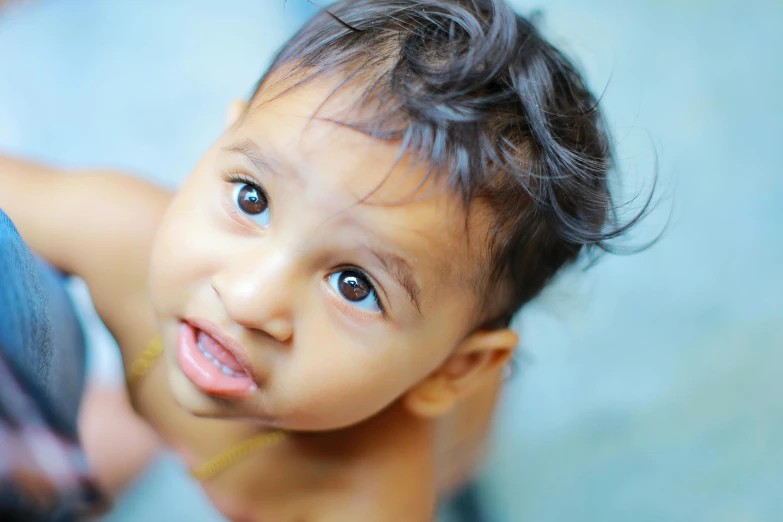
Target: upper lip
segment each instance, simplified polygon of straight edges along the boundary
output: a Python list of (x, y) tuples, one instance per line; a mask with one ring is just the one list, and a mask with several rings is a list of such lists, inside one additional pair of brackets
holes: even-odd
[(259, 383), (257, 376), (254, 371), (253, 366), (248, 355), (241, 344), (230, 336), (222, 331), (217, 325), (205, 319), (195, 318), (189, 318), (185, 320), (194, 327), (204, 332), (211, 337), (234, 356), (246, 374), (252, 378), (254, 382)]

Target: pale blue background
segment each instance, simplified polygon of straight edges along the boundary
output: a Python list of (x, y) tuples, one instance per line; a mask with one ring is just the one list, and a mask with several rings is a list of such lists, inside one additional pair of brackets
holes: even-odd
[[(615, 133), (626, 194), (647, 188), (657, 161), (664, 202), (635, 238), (650, 239), (671, 214), (670, 226), (659, 243), (638, 256), (607, 257), (587, 273), (572, 272), (525, 312), (519, 322), (527, 354), (521, 372), (506, 390), (490, 461), (482, 483), (498, 522), (653, 522), (666, 521), (753, 522), (783, 520), (783, 394), (781, 387), (783, 368), (783, 210), (779, 204), (783, 191), (783, 3), (775, 1), (544, 1), (514, 4), (523, 9), (544, 8), (546, 32), (584, 65), (594, 89), (604, 91), (603, 104)], [(249, 92), (273, 53), (311, 10), (303, 0), (269, 0), (210, 2), (185, 1), (29, 0), (0, 15), (0, 151), (33, 156), (67, 166), (101, 165), (130, 170), (173, 187), (180, 182), (221, 129), (226, 103)], [(151, 470), (107, 521), (219, 521), (194, 486), (182, 479), (173, 460), (166, 460)]]

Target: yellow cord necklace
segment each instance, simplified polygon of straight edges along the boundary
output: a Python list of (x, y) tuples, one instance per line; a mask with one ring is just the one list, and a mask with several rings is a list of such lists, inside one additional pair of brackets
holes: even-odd
[[(196, 479), (203, 482), (218, 475), (249, 454), (263, 447), (282, 441), (285, 437), (285, 433), (280, 430), (275, 430), (252, 437), (217, 455), (190, 470), (190, 475)], [(152, 365), (163, 353), (163, 345), (160, 337), (156, 337), (131, 364), (128, 379), (128, 386), (134, 385), (148, 373)]]

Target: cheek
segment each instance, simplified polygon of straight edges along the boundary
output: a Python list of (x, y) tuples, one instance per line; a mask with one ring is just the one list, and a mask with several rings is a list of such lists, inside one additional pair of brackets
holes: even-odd
[[(286, 382), (286, 387), (294, 383), (298, 384), (294, 400), (296, 404), (290, 420), (304, 429), (335, 429), (357, 423), (374, 415), (390, 404), (406, 387), (402, 384), (398, 374), (386, 364), (358, 365), (353, 361), (346, 362), (333, 358), (322, 365), (303, 367), (299, 378)], [(385, 369), (382, 373), (378, 371), (381, 367)]]
[(179, 199), (174, 202), (165, 217), (157, 233), (151, 259), (150, 270), (150, 289), (154, 304), (159, 313), (170, 313), (199, 286), (209, 282), (217, 262), (211, 230), (205, 211), (199, 212)]
[(395, 338), (396, 342), (384, 341), (362, 344), (336, 333), (330, 336), (322, 332), (312, 343), (305, 345), (305, 340), (301, 339), (303, 347), (288, 362), (288, 367), (280, 384), (284, 389), (285, 402), (290, 409), (286, 416), (293, 429), (335, 429), (357, 423), (372, 416), (388, 406), (421, 378), (429, 372), (426, 360), (415, 356), (416, 350), (411, 346), (406, 347), (404, 338)]

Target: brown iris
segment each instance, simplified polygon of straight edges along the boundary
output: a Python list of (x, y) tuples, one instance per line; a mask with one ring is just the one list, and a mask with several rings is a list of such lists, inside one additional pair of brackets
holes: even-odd
[(254, 187), (246, 184), (240, 189), (237, 199), (238, 199), (237, 203), (241, 210), (247, 214), (252, 215), (262, 214), (268, 207), (268, 203), (264, 194)]
[(350, 301), (360, 301), (366, 298), (373, 289), (365, 277), (359, 273), (348, 270), (341, 273), (338, 280), (338, 287), (341, 294)]

